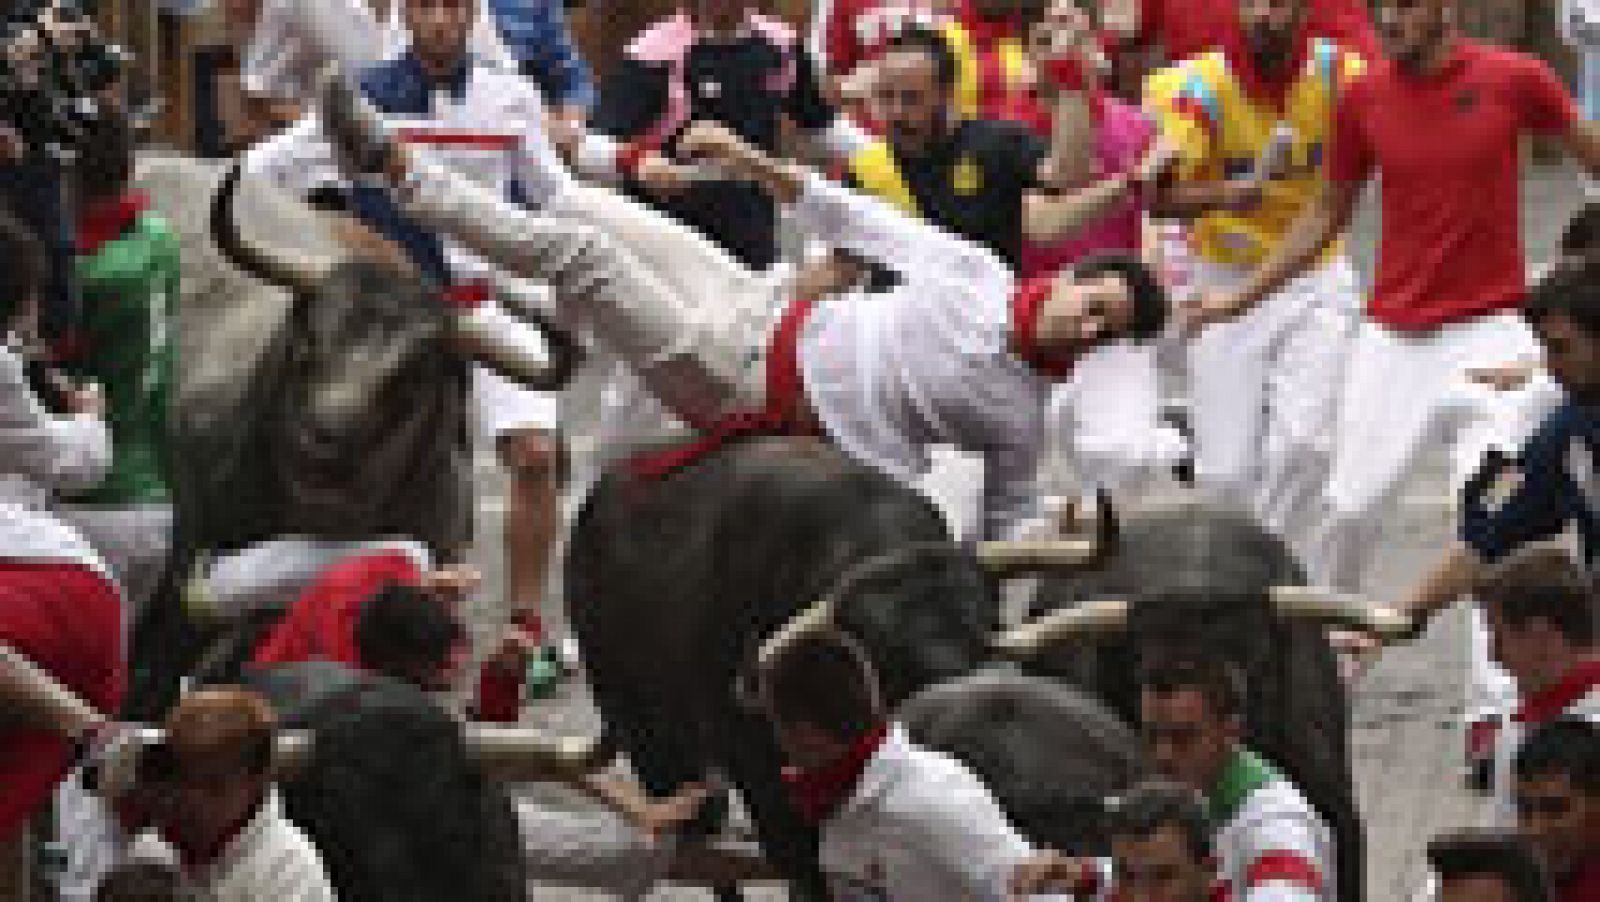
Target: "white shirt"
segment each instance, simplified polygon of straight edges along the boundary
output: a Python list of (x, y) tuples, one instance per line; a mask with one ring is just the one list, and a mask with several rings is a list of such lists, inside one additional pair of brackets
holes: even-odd
[[(1321, 817), (1299, 791), (1286, 780), (1277, 780), (1254, 790), (1231, 819), (1219, 829), (1213, 841), (1220, 877), (1233, 890), (1232, 898), (1242, 902), (1333, 902), (1336, 898), (1332, 833)], [(1267, 860), (1282, 860), (1310, 866), (1320, 877), (1321, 891), (1314, 891), (1298, 879), (1284, 878), (1278, 870), (1256, 871)]]
[(850, 455), (907, 482), (927, 470), (929, 445), (952, 444), (983, 455), (988, 466), (984, 489), (985, 535), (995, 537), (1018, 534), (1039, 515), (1034, 481), (1044, 435), (1043, 421), (1052, 384), (1010, 351), (1014, 278), (1003, 262), (986, 249), (899, 212), (884, 203), (814, 176), (793, 208), (794, 220), (809, 236), (893, 267), (903, 282), (887, 293), (833, 296), (818, 304), (805, 326), (799, 351), (806, 394), (831, 438)]
[[(821, 827), (820, 863), (835, 899), (848, 902), (998, 902), (1009, 899), (1008, 886), (1014, 867), (1034, 854), (1031, 846), (1012, 826), (982, 781), (958, 760), (914, 744), (901, 727), (895, 726), (868, 764), (853, 795)], [(1035, 896), (1039, 899), (1067, 899), (1059, 896)]]
[[(319, 853), (308, 837), (285, 816), (276, 789), (272, 789), (253, 818), (215, 860), (188, 875), (193, 898), (202, 902), (334, 902), (337, 897), (327, 877)], [(129, 860), (152, 860), (176, 864), (178, 858), (172, 847), (149, 832), (139, 838), (126, 855)]]
[[(1523, 743), (1531, 732), (1528, 725), (1517, 719), (1506, 717), (1496, 737), (1493, 762), (1491, 801), (1488, 812), (1489, 826), (1502, 829), (1516, 829), (1517, 821), (1513, 795), (1515, 758)], [(1593, 686), (1580, 698), (1564, 709), (1558, 717), (1575, 717), (1600, 725), (1600, 686)]]
[[(245, 55), (242, 70), (243, 88), (250, 94), (286, 101), (309, 102), (318, 72), (330, 62), (336, 61), (351, 74), (373, 63), (396, 56), (409, 46), (409, 36), (400, 15), (404, 0), (389, 0), (389, 15), (380, 22), (368, 0), (264, 0)], [(469, 39), (469, 49), (479, 58), (509, 63), (511, 55), (501, 40), (485, 0), (480, 0), (477, 20)]]
[(0, 341), (0, 503), (42, 509), (49, 504), (52, 492), (88, 489), (100, 482), (111, 462), (112, 450), (109, 433), (103, 418), (86, 414), (58, 416), (47, 413), (28, 383), (22, 358)]

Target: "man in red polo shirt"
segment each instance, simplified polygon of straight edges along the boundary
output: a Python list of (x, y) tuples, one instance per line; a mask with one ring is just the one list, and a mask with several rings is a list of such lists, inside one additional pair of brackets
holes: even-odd
[[(1461, 486), (1489, 446), (1519, 441), (1493, 416), (1487, 390), (1466, 379), (1467, 370), (1534, 353), (1538, 342), (1516, 312), (1524, 299), (1526, 277), (1520, 230), (1519, 138), (1527, 134), (1557, 135), (1584, 170), (1600, 172), (1600, 140), (1549, 67), (1532, 57), (1465, 39), (1454, 30), (1454, 0), (1382, 0), (1378, 21), (1391, 59), (1345, 90), (1336, 111), (1326, 188), (1275, 253), (1233, 291), (1202, 294), (1184, 314), (1192, 328), (1239, 315), (1309, 267), (1348, 223), (1367, 179), (1382, 174), (1382, 232), (1376, 285), (1352, 352), (1328, 485), (1330, 569), (1339, 585), (1359, 583), (1377, 527), (1426, 443), (1442, 434), (1452, 441), (1455, 486)], [(1505, 708), (1509, 682), (1488, 669), (1480, 626), (1466, 713), (1475, 721)]]

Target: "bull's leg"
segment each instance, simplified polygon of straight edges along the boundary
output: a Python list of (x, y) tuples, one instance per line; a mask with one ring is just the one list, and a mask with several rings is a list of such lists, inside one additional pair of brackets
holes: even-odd
[(729, 776), (737, 787), (754, 824), (761, 847), (776, 871), (790, 881), (791, 898), (804, 900), (822, 900), (829, 898), (817, 864), (818, 832), (801, 819), (790, 802), (777, 776), (784, 763), (767, 724), (752, 713), (731, 710), (717, 722), (727, 724), (728, 740), (718, 744), (731, 754), (725, 764)]

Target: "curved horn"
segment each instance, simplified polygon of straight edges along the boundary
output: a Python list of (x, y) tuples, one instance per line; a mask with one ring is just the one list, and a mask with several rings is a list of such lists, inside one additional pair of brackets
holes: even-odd
[(990, 643), (997, 653), (1014, 660), (1031, 658), (1055, 645), (1081, 636), (1096, 635), (1119, 631), (1126, 627), (1128, 616), (1128, 602), (1122, 599), (1097, 599), (1049, 612), (1022, 625), (997, 634)]
[(1280, 585), (1272, 587), (1270, 595), (1274, 610), (1281, 617), (1313, 619), (1367, 631), (1389, 642), (1404, 637), (1412, 631), (1413, 622), (1404, 612), (1391, 607), (1373, 604), (1361, 596), (1309, 586)]
[(1053, 539), (1001, 541), (986, 541), (977, 543), (976, 551), (980, 564), (992, 574), (1004, 578), (1047, 573), (1080, 571), (1098, 565), (1104, 558), (1102, 543), (1095, 539)]
[[(490, 779), (505, 782), (563, 782), (606, 767), (612, 757), (609, 749), (599, 740), (574, 737), (553, 737), (548, 733), (524, 727), (483, 724), (472, 724), (465, 727), (465, 742), (470, 756), (479, 764)], [(275, 771), (281, 775), (292, 774), (305, 766), (312, 751), (315, 735), (306, 731), (283, 731), (278, 735), (274, 761)]]
[(282, 252), (274, 252), (243, 237), (239, 232), (234, 210), (242, 173), (242, 161), (236, 161), (230, 168), (215, 193), (210, 212), (209, 225), (212, 239), (222, 256), (238, 269), (262, 281), (285, 289), (293, 293), (303, 293), (317, 282), (317, 273), (305, 261)]
[(836, 603), (836, 595), (830, 595), (817, 601), (783, 625), (778, 631), (764, 641), (758, 650), (756, 658), (759, 667), (766, 667), (800, 638), (811, 633), (827, 629), (833, 625)]
[(583, 356), (581, 347), (570, 334), (554, 325), (539, 311), (548, 302), (531, 296), (529, 283), (516, 279), (495, 279), (492, 287), (501, 303), (481, 305), (470, 314), (451, 317), (451, 329), (473, 357), (508, 379), (529, 390), (558, 391), (567, 386)]

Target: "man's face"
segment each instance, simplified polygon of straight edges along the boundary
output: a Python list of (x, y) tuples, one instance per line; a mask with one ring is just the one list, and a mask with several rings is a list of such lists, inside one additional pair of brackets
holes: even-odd
[(1553, 876), (1561, 877), (1573, 873), (1587, 858), (1600, 856), (1600, 799), (1582, 792), (1566, 774), (1518, 780), (1513, 790), (1519, 830), (1535, 845)]
[(1167, 824), (1148, 836), (1114, 836), (1111, 844), (1119, 900), (1130, 902), (1206, 902), (1211, 878), (1210, 869), (1203, 860), (1197, 860), (1191, 853), (1179, 827)]
[(1238, 741), (1239, 727), (1235, 719), (1221, 717), (1213, 711), (1201, 692), (1189, 688), (1164, 693), (1144, 688), (1141, 692), (1141, 725), (1150, 762), (1156, 773), (1204, 794), (1213, 789)]
[(1133, 320), (1133, 299), (1127, 283), (1119, 276), (1110, 274), (1080, 279), (1069, 274), (1060, 275), (1055, 281), (1050, 302), (1042, 314), (1039, 332), (1054, 344), (1065, 345), (1078, 352), (1083, 352), (1126, 333)]
[(1441, 881), (1437, 898), (1439, 902), (1517, 902), (1517, 898), (1511, 886), (1501, 877), (1485, 874), (1467, 876)]
[(1304, 0), (1239, 0), (1239, 18), (1250, 52), (1259, 66), (1274, 71), (1289, 62), (1304, 16)]
[(411, 38), (413, 52), (424, 61), (438, 65), (452, 65), (467, 52), (468, 38), (475, 21), (476, 5), (472, 0), (406, 0), (404, 11), (405, 23)]
[(898, 50), (888, 54), (881, 60), (874, 88), (875, 113), (886, 129), (889, 141), (896, 149), (915, 153), (924, 150), (945, 128), (950, 97), (939, 83), (936, 63), (928, 54), (910, 50)]
[(1520, 625), (1511, 624), (1498, 609), (1491, 605), (1484, 605), (1484, 612), (1490, 640), (1490, 656), (1528, 689), (1541, 668), (1544, 644), (1541, 640), (1543, 631), (1538, 628), (1542, 622), (1536, 619)]
[(1382, 0), (1378, 8), (1377, 25), (1389, 57), (1404, 68), (1418, 69), (1447, 35), (1449, 16), (1446, 11), (1453, 0)]
[(1600, 396), (1600, 336), (1593, 335), (1565, 315), (1556, 314), (1545, 317), (1533, 326), (1541, 342), (1545, 366), (1558, 383), (1572, 396), (1582, 401), (1591, 401)]

